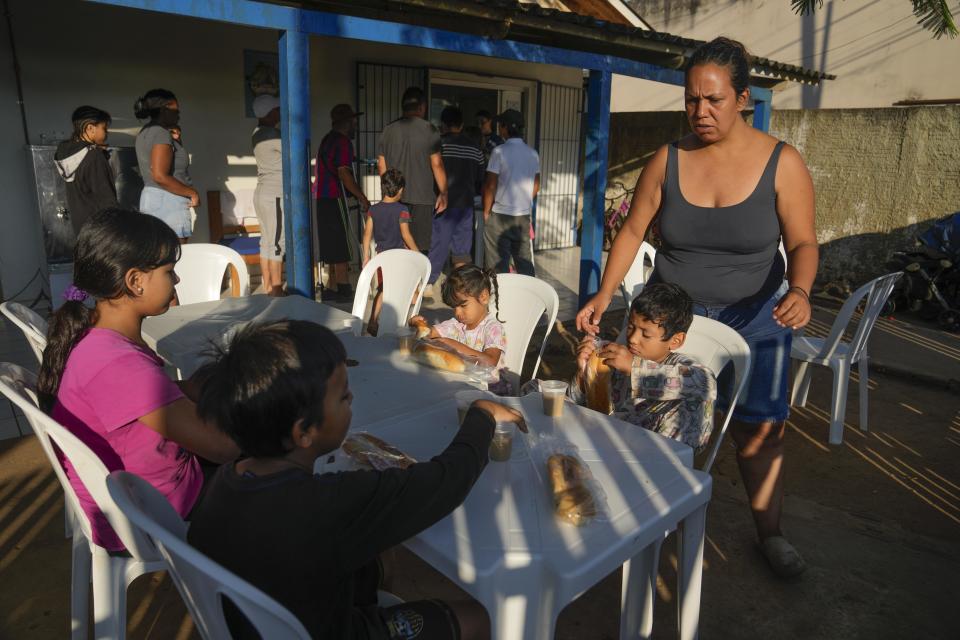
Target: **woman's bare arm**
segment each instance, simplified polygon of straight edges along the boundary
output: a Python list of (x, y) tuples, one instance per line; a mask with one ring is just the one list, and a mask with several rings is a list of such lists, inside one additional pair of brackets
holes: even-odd
[(791, 288), (775, 309), (774, 316), (781, 325), (799, 329), (810, 321), (810, 306), (809, 297), (817, 273), (819, 252), (815, 229), (815, 200), (812, 178), (799, 152), (787, 144), (782, 150), (776, 177), (777, 209), (784, 246), (787, 256), (787, 280)]

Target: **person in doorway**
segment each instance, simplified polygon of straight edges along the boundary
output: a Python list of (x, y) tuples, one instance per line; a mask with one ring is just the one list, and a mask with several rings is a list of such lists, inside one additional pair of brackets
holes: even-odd
[(540, 187), (539, 155), (523, 141), (522, 135), (524, 124), (522, 115), (516, 110), (508, 109), (498, 117), (500, 133), (507, 140), (492, 151), (488, 165), (483, 189), (485, 261), (487, 267), (502, 273), (508, 273), (511, 257), (518, 273), (535, 276), (532, 251), (531, 230), (532, 206)]
[(407, 205), (412, 217), (411, 231), (418, 246), (426, 253), (431, 245), (433, 216), (443, 214), (447, 207), (447, 179), (441, 152), (441, 138), (435, 127), (424, 119), (426, 115), (426, 96), (419, 87), (410, 87), (403, 93), (401, 104), (403, 116), (391, 123), (383, 130), (378, 151), (378, 171), (381, 176), (390, 168), (399, 169), (407, 181), (403, 201)]
[(463, 112), (455, 106), (447, 106), (441, 114), (442, 136), (442, 156), (448, 184), (448, 206), (444, 212), (434, 218), (429, 256), (432, 268), (427, 290), (424, 295), (432, 294), (432, 286), (437, 280), (449, 255), (455, 268), (471, 261), (470, 253), (473, 237), (474, 211), (474, 201), (483, 172), (484, 157), (482, 153), (463, 132)]
[(476, 113), (477, 126), (479, 127), (481, 136), (481, 147), (486, 162), (488, 162), (493, 149), (502, 144), (504, 140), (498, 133), (498, 129), (497, 124), (489, 111), (481, 110)]
[[(742, 43), (721, 37), (700, 46), (689, 59), (685, 70), (685, 109), (692, 133), (657, 150), (640, 174), (628, 217), (612, 246), (597, 295), (590, 299), (577, 316), (577, 328), (596, 335), (600, 320), (639, 249), (654, 216), (658, 217), (661, 241), (650, 282), (669, 282), (683, 287), (694, 299), (694, 312), (734, 327), (752, 351), (747, 388), (732, 407), (733, 377), (729, 368), (719, 374), (717, 412), (733, 411), (730, 434), (737, 448), (736, 458), (752, 512), (762, 554), (778, 576), (791, 579), (804, 571), (807, 563), (783, 534), (780, 519), (783, 497), (784, 425), (789, 413), (788, 388), (792, 332), (805, 326), (811, 319), (810, 291), (816, 277), (818, 261), (813, 181), (798, 150), (745, 123), (741, 113), (750, 105), (750, 57)], [(781, 238), (786, 251), (786, 264), (778, 249)]]
[(353, 242), (348, 237), (349, 226), (346, 193), (352, 194), (358, 201), (363, 214), (369, 209), (370, 203), (357, 183), (353, 172), (354, 152), (351, 140), (356, 136), (357, 114), (349, 104), (338, 104), (331, 111), (331, 131), (321, 140), (316, 161), (316, 176), (315, 193), (317, 201), (318, 260), (330, 266), (332, 270), (330, 284), (320, 297), (323, 301), (353, 302), (353, 293), (349, 278), (348, 263), (351, 259)]
[(80, 106), (72, 114), (73, 136), (58, 146), (54, 157), (57, 170), (66, 182), (66, 193), (70, 219), (75, 233), (79, 235), (80, 227), (98, 211), (118, 205), (114, 174), (109, 162), (109, 155), (105, 148), (111, 117), (106, 111), (90, 106)]
[(188, 175), (189, 158), (182, 145), (176, 146), (169, 129), (178, 124), (180, 115), (179, 104), (175, 95), (166, 89), (152, 89), (135, 102), (135, 114), (138, 119), (150, 119), (137, 135), (135, 146), (139, 169), (144, 185), (140, 198), (140, 210), (161, 219), (171, 227), (184, 244), (192, 234), (192, 217), (190, 209), (199, 205), (199, 194), (191, 184)]
[(264, 292), (271, 296), (279, 296), (283, 294), (282, 268), (285, 243), (283, 220), (283, 184), (281, 134), (277, 126), (280, 119), (280, 102), (277, 97), (265, 94), (257, 97), (253, 103), (254, 114), (258, 119), (258, 125), (252, 135), (252, 146), (257, 165), (257, 185), (254, 195), (254, 205), (260, 228), (260, 265)]

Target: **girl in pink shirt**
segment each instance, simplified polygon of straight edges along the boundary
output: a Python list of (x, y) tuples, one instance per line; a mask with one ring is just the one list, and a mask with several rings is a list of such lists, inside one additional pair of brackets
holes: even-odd
[[(162, 360), (145, 344), (140, 334), (143, 318), (164, 313), (175, 298), (176, 275), (173, 270), (180, 253), (177, 235), (161, 220), (143, 213), (109, 208), (92, 217), (78, 235), (74, 259), (74, 284), (67, 290), (67, 301), (53, 317), (38, 379), (40, 406), (92, 449), (110, 471), (123, 469), (143, 477), (164, 494), (182, 517), (188, 514), (197, 500), (204, 480), (197, 455), (218, 463), (234, 459), (240, 451), (222, 432), (198, 419), (194, 404), (164, 372)], [(67, 460), (63, 459), (64, 468), (92, 526), (94, 543), (114, 552), (124, 548)], [(96, 301), (94, 310), (82, 304), (88, 296)]]

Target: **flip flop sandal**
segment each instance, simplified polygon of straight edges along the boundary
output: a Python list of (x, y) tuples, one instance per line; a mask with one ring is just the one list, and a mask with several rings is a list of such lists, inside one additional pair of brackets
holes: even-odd
[(760, 543), (759, 548), (775, 573), (782, 578), (790, 578), (798, 576), (805, 571), (807, 567), (806, 563), (791, 543), (782, 536), (773, 536), (765, 539)]

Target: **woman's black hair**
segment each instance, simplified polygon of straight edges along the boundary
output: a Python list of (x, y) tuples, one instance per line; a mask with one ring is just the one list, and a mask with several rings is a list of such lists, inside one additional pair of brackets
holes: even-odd
[(383, 194), (388, 197), (395, 197), (405, 186), (405, 179), (402, 173), (398, 169), (392, 168), (384, 172), (381, 178), (381, 190)]
[[(180, 243), (174, 231), (159, 218), (138, 212), (116, 208), (108, 208), (96, 214), (81, 227), (74, 250), (74, 286), (96, 300), (109, 300), (133, 294), (126, 286), (126, 275), (132, 268), (146, 272), (177, 261), (180, 254)], [(55, 314), (49, 325), (47, 346), (44, 351), (38, 377), (38, 394), (42, 409), (49, 412), (53, 407), (68, 358), (72, 350), (93, 324), (96, 312), (79, 301), (67, 300)]]
[(71, 117), (73, 126), (72, 140), (77, 141), (84, 141), (83, 135), (87, 126), (105, 123), (109, 126), (112, 121), (110, 114), (105, 111), (92, 106), (84, 105), (75, 109)]
[(226, 345), (215, 349), (214, 359), (205, 365), (195, 374), (202, 382), (196, 411), (201, 418), (214, 423), (227, 435), (234, 440), (245, 454), (255, 457), (278, 457), (288, 452), (292, 427), (300, 420), (305, 427), (323, 424), (324, 404), (328, 381), (336, 368), (346, 360), (346, 351), (342, 343), (330, 329), (314, 323), (297, 319), (249, 324), (237, 332)]
[(638, 315), (656, 324), (662, 328), (664, 333), (663, 340), (667, 341), (680, 332), (687, 332), (692, 324), (693, 312), (693, 301), (687, 292), (680, 286), (670, 283), (653, 283), (645, 286), (641, 292), (632, 302), (630, 308), (630, 313)]
[(166, 89), (158, 88), (149, 90), (135, 102), (134, 109), (136, 118), (141, 119), (145, 119), (156, 120), (161, 110), (166, 107), (168, 103), (177, 99), (174, 93)]
[(453, 270), (445, 280), (442, 286), (442, 298), (444, 303), (450, 307), (457, 307), (462, 301), (465, 296), (477, 298), (485, 291), (493, 294), (496, 308), (496, 317), (498, 321), (503, 322), (499, 317), (499, 298), (496, 272), (492, 269), (485, 269), (473, 264), (465, 264)]
[(750, 70), (752, 59), (746, 48), (741, 42), (721, 36), (699, 46), (693, 53), (687, 62), (684, 71), (688, 74), (693, 67), (705, 64), (714, 64), (728, 69), (736, 95), (740, 96), (748, 88), (750, 80)]

